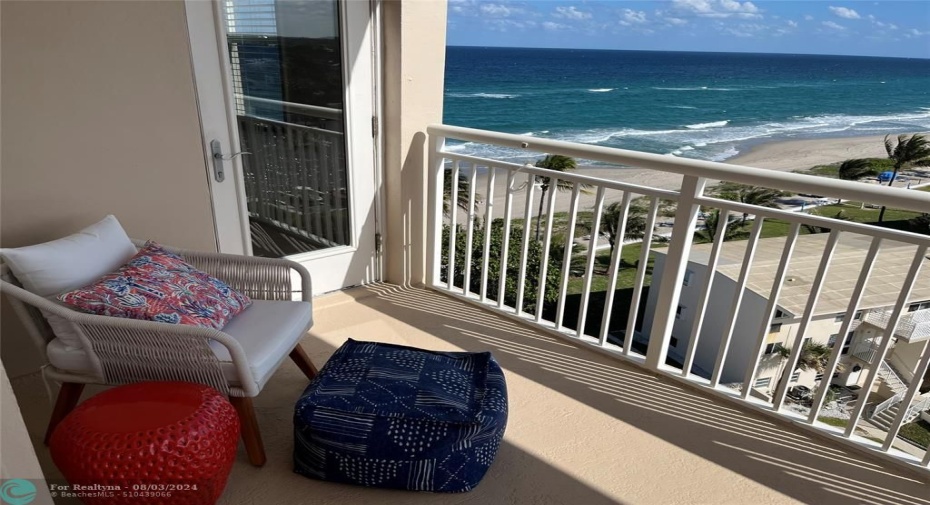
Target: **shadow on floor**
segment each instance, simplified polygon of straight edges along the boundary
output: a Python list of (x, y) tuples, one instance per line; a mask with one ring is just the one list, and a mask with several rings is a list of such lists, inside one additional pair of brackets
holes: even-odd
[(860, 503), (930, 505), (930, 484), (880, 460), (847, 450), (822, 438), (707, 396), (671, 381), (656, 377), (634, 366), (573, 345), (448, 296), (425, 289), (405, 289), (384, 285), (377, 285), (348, 292), (357, 302), (415, 327), (455, 346), (470, 351), (492, 351), (507, 373), (518, 374), (598, 410), (617, 420), (790, 497), (808, 503)]
[[(241, 445), (225, 491), (218, 503), (222, 505), (285, 505), (310, 503), (324, 505), (353, 505), (357, 504), (390, 505), (522, 504), (526, 503), (604, 505), (623, 503), (578, 480), (558, 468), (507, 441), (502, 443), (495, 462), (481, 484), (471, 492), (463, 494), (432, 494), (367, 488), (317, 481), (293, 473), (292, 454), (293, 447), (292, 428), (293, 405), (309, 382), (292, 362), (285, 361), (254, 402), (269, 462), (262, 468), (254, 468), (247, 461), (244, 449)], [(41, 378), (36, 374), (14, 380), (14, 389), (44, 473), (49, 482), (66, 483), (52, 461), (48, 450), (41, 440), (51, 409)], [(311, 335), (303, 341), (304, 348), (312, 351), (313, 361), (321, 365), (336, 349)], [(86, 389), (83, 398), (88, 398), (107, 388), (94, 386)], [(57, 498), (56, 505), (80, 505), (79, 500)]]

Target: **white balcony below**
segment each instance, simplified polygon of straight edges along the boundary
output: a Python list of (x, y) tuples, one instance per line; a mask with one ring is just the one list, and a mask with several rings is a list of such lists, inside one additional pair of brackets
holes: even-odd
[[(902, 315), (899, 322), (894, 331), (895, 336), (909, 342), (918, 342), (930, 339), (930, 309), (923, 309), (907, 313)], [(887, 331), (891, 318), (891, 311), (879, 310), (868, 311), (865, 317), (864, 321), (880, 328)]]

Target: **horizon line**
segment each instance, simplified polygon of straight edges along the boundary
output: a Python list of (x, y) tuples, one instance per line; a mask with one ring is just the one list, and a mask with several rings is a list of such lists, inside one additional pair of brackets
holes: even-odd
[(452, 45), (447, 43), (445, 48), (472, 48), (495, 49), (518, 49), (541, 50), (564, 50), (587, 51), (642, 52), (669, 53), (697, 53), (720, 54), (742, 54), (751, 55), (755, 54), (766, 55), (803, 56), (826, 56), (860, 58), (884, 58), (891, 59), (924, 60), (930, 61), (930, 57), (910, 56), (885, 56), (842, 54), (818, 53), (804, 53), (741, 51), (718, 51), (677, 49), (673, 50), (661, 49), (632, 49), (598, 48), (558, 47), (541, 47), (507, 46), (467, 45), (456, 44)]

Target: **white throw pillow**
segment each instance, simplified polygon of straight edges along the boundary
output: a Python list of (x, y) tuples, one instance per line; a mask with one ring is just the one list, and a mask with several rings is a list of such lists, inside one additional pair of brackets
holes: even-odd
[[(116, 270), (125, 263), (137, 252), (135, 247), (115, 217), (109, 215), (102, 220), (70, 236), (44, 243), (26, 247), (0, 249), (3, 259), (26, 290), (43, 297), (53, 297), (58, 294), (88, 285), (105, 275)], [(63, 319), (50, 314), (44, 314), (56, 335), (67, 347), (81, 348), (80, 340), (69, 323)]]

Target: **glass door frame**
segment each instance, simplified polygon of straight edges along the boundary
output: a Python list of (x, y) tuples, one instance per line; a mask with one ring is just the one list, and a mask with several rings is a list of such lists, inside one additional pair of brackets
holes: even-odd
[[(379, 2), (353, 1), (338, 1), (343, 69), (347, 172), (346, 179), (349, 190), (349, 222), (350, 244), (288, 256), (309, 269), (314, 279), (314, 295), (381, 280), (381, 263), (376, 236), (379, 232), (380, 197), (380, 159), (376, 154), (381, 134), (372, 134), (372, 122), (378, 112), (377, 72), (379, 65), (376, 39)], [(215, 178), (211, 142), (218, 139), (226, 156), (236, 152), (240, 143), (230, 63), (223, 19), (224, 8), (218, 1), (185, 0), (194, 79), (201, 122), (206, 166), (214, 215), (217, 245), (220, 252), (252, 255), (252, 248), (241, 156), (223, 161), (226, 180), (221, 182)]]

